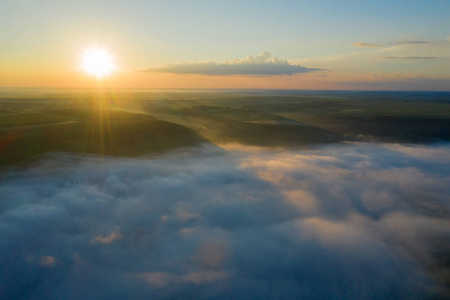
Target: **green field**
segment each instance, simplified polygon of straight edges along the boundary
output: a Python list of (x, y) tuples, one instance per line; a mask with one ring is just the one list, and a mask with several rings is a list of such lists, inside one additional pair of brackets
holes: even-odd
[(0, 166), (29, 163), (50, 152), (69, 152), (124, 156), (135, 156), (162, 152), (179, 147), (193, 146), (199, 143), (211, 143), (219, 145), (226, 143), (239, 143), (248, 145), (272, 147), (303, 147), (314, 144), (337, 143), (347, 141), (366, 141), (412, 143), (430, 143), (450, 140), (450, 93), (347, 92), (271, 91), (132, 91), (30, 91), (25, 92), (4, 90), (0, 94)]

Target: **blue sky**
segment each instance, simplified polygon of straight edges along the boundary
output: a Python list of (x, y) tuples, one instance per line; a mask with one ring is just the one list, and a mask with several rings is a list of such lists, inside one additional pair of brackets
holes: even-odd
[[(426, 1), (309, 1), (153, 1), (133, 0), (129, 1), (103, 0), (58, 1), (54, 0), (4, 0), (0, 14), (0, 37), (3, 49), (0, 58), (0, 67), (8, 72), (69, 72), (76, 65), (80, 50), (92, 44), (106, 45), (116, 56), (118, 63), (123, 71), (156, 67), (167, 64), (216, 60), (220, 62), (259, 54), (266, 51), (279, 58), (297, 64), (311, 61), (319, 64), (305, 66), (311, 68), (325, 68), (339, 72), (343, 68), (329, 65), (329, 58), (384, 50), (406, 41), (428, 41), (428, 45), (410, 44), (407, 50), (400, 53), (387, 53), (385, 57), (434, 57), (426, 62), (410, 59), (407, 63), (392, 59), (375, 64), (372, 57), (358, 62), (360, 73), (375, 72), (399, 73), (443, 79), (449, 78), (441, 66), (449, 63), (447, 52), (450, 33), (450, 2), (438, 0)], [(380, 49), (355, 47), (355, 43), (362, 42), (379, 45)]]

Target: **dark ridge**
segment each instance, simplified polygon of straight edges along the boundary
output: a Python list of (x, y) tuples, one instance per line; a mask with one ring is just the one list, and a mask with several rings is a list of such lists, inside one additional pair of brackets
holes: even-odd
[(10, 165), (30, 162), (48, 152), (68, 152), (120, 156), (136, 156), (165, 151), (180, 147), (186, 147), (193, 146), (207, 141), (193, 130), (178, 124), (165, 121), (157, 120), (151, 116), (116, 111), (102, 110), (56, 110), (53, 115), (63, 116), (63, 122), (40, 123), (36, 125), (29, 125), (3, 129), (0, 133), (0, 166)]

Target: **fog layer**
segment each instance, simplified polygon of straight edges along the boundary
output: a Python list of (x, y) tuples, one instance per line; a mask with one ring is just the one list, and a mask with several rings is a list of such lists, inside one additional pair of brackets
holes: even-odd
[(448, 296), (450, 239), (449, 199), (450, 187), (450, 148), (449, 144), (429, 146), (382, 145), (357, 143), (294, 151), (272, 151), (226, 144), (222, 149), (210, 146), (186, 149), (159, 157), (136, 159), (85, 157), (59, 154), (50, 157), (30, 169), (1, 174), (0, 189), (0, 293), (6, 299), (204, 299), (380, 299), (407, 299), (444, 298)]

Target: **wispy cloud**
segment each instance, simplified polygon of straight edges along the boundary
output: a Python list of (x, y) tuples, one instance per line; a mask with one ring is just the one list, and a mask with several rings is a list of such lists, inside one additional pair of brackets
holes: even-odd
[(292, 64), (285, 60), (274, 57), (269, 52), (264, 52), (256, 56), (249, 56), (243, 59), (236, 59), (219, 63), (215, 61), (197, 62), (192, 63), (188, 62), (163, 65), (163, 66), (141, 70), (143, 72), (155, 72), (183, 74), (221, 75), (261, 75), (265, 76), (282, 75), (292, 75), (302, 73), (307, 73), (322, 70), (315, 68), (308, 68), (301, 65)]
[(432, 44), (432, 42), (424, 40), (410, 40), (406, 41), (401, 41), (394, 44), (398, 45), (417, 45)]
[(412, 72), (408, 73), (398, 72), (393, 73), (385, 72), (370, 72), (358, 78), (361, 80), (355, 81), (351, 80), (338, 82), (347, 89), (378, 90), (394, 90), (417, 91), (448, 91), (448, 87), (450, 86), (450, 79), (443, 77), (431, 77), (426, 74), (417, 74)]
[(427, 56), (387, 56), (389, 57), (384, 57), (388, 59), (407, 60), (425, 60), (434, 59), (437, 57)]
[(356, 47), (375, 48), (379, 48), (380, 46), (376, 44), (369, 43), (363, 42), (359, 42), (352, 45)]
[(358, 42), (353, 44), (353, 46), (357, 47), (376, 48), (380, 48), (402, 46), (412, 46), (429, 45), (438, 44), (438, 42), (434, 42), (425, 40), (401, 40), (403, 41), (398, 41), (391, 43), (387, 45), (381, 45), (372, 43), (362, 42)]

